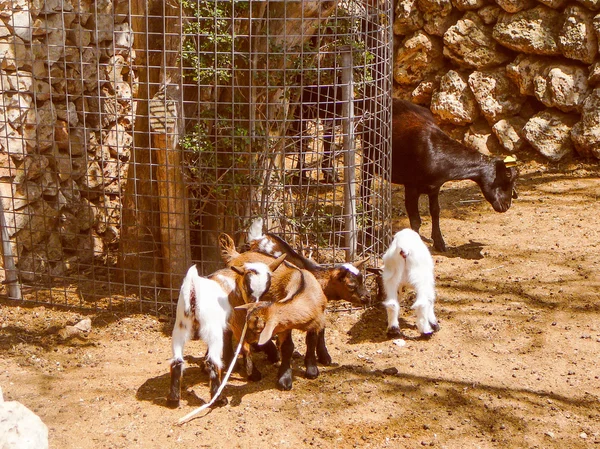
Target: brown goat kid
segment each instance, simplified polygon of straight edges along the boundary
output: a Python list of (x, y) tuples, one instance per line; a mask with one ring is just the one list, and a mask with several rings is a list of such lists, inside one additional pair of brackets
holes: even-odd
[[(251, 343), (268, 344), (272, 336), (276, 335), (281, 355), (281, 364), (278, 374), (278, 386), (284, 390), (290, 390), (293, 384), (291, 361), (294, 348), (291, 332), (294, 328), (306, 332), (306, 353), (305, 357), (306, 377), (312, 379), (318, 377), (317, 356), (320, 363), (331, 364), (331, 359), (324, 345), (318, 345), (319, 340), (324, 338), (325, 319), (324, 315), (327, 299), (317, 279), (307, 270), (301, 269), (285, 261), (272, 275), (270, 289), (259, 302), (236, 307), (236, 311), (247, 311), (248, 334), (247, 342)], [(268, 264), (275, 260), (272, 256), (252, 251), (240, 253), (236, 250), (233, 240), (226, 234), (220, 234), (219, 241), (223, 260), (230, 267), (242, 265), (249, 262), (260, 262)]]
[(276, 257), (286, 253), (286, 261), (290, 262), (301, 268), (308, 270), (313, 274), (320, 284), (326, 296), (329, 301), (345, 300), (358, 305), (363, 305), (370, 302), (371, 296), (364, 284), (364, 277), (361, 270), (368, 258), (353, 264), (347, 263), (337, 264), (332, 267), (326, 267), (318, 264), (294, 251), (287, 242), (275, 234), (262, 232), (263, 222), (262, 218), (257, 218), (252, 224), (248, 232), (247, 240), (250, 250), (259, 252)]

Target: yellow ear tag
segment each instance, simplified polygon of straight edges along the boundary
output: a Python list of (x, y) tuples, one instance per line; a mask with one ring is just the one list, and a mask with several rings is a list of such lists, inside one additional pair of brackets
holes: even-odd
[(507, 168), (516, 166), (517, 164), (517, 160), (515, 156), (514, 155), (512, 156), (508, 156), (504, 159), (504, 163)]

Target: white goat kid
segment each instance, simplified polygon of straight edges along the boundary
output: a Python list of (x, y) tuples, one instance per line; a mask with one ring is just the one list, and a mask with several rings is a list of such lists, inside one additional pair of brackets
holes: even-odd
[(382, 278), (385, 295), (384, 305), (387, 311), (388, 327), (387, 332), (389, 336), (401, 335), (398, 320), (400, 307), (398, 297), (399, 289), (406, 285), (410, 286), (415, 290), (416, 299), (411, 308), (415, 310), (417, 317), (416, 324), (420, 334), (430, 334), (439, 329), (438, 322), (434, 312), (435, 290), (434, 267), (433, 259), (427, 247), (416, 232), (410, 229), (404, 229), (395, 234), (390, 246), (383, 257), (383, 265)]
[[(230, 318), (234, 307), (249, 302), (259, 301), (270, 287), (272, 271), (282, 262), (283, 256), (269, 265), (262, 263), (247, 263), (240, 267), (221, 269), (207, 277), (200, 276), (195, 265), (189, 269), (183, 281), (178, 301), (175, 324), (172, 335), (171, 385), (167, 402), (169, 406), (177, 406), (180, 400), (181, 380), (183, 369), (183, 350), (185, 345), (191, 338), (198, 336), (207, 344), (206, 367), (209, 373), (211, 398), (220, 386), (223, 366), (224, 334), (232, 324)], [(252, 368), (252, 363), (248, 353), (244, 353), (248, 365)], [(226, 398), (220, 401), (226, 404)]]

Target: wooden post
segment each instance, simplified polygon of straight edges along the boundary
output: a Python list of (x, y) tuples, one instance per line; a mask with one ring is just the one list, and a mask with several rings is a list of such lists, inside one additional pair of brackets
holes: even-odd
[(136, 118), (134, 136), (134, 156), (130, 166), (127, 186), (123, 202), (123, 229), (120, 265), (127, 283), (148, 286), (160, 285), (173, 289), (177, 288), (191, 262), (191, 255), (186, 194), (182, 170), (182, 157), (178, 142), (183, 120), (180, 90), (180, 75), (179, 62), (181, 34), (181, 16), (179, 2), (165, 2), (157, 0), (132, 0), (131, 8), (136, 50), (135, 70), (140, 80), (136, 101)]
[(163, 269), (162, 286), (177, 289), (191, 262), (191, 255), (187, 198), (182, 169), (182, 156), (181, 151), (178, 147), (179, 136), (182, 131), (183, 120), (181, 104), (179, 100), (179, 85), (162, 85), (161, 90), (154, 96), (150, 103), (150, 125), (152, 132), (152, 146), (156, 153), (156, 159), (158, 164), (156, 173), (158, 184), (160, 219), (161, 248), (163, 261)]
[(344, 46), (340, 48), (341, 52), (342, 68), (342, 109), (343, 131), (344, 166), (344, 205), (345, 231), (346, 261), (351, 262), (355, 260), (357, 245), (356, 216), (356, 164), (355, 159), (356, 155), (354, 125), (354, 106), (353, 83), (353, 65), (352, 50), (350, 46)]
[(162, 286), (177, 290), (191, 262), (191, 254), (187, 197), (182, 168), (183, 162), (182, 152), (178, 146), (180, 136), (184, 129), (184, 122), (181, 89), (180, 57), (182, 24), (181, 7), (178, 2), (163, 2), (162, 7), (163, 22), (162, 27), (163, 32), (155, 47), (162, 51), (155, 53), (157, 60), (152, 60), (154, 70), (160, 70), (160, 87), (149, 103), (149, 116), (151, 132), (151, 144), (157, 160), (156, 177), (158, 187), (161, 253), (163, 262)]
[(134, 144), (122, 201), (122, 226), (120, 246), (120, 255), (118, 263), (125, 284), (132, 287), (145, 286), (155, 287), (158, 283), (157, 274), (162, 270), (161, 261), (157, 254), (158, 229), (159, 225), (155, 211), (157, 207), (157, 193), (151, 166), (151, 162), (148, 114), (148, 103), (152, 96), (151, 87), (158, 85), (159, 79), (151, 68), (149, 51), (153, 46), (155, 38), (150, 42), (148, 36), (150, 31), (155, 35), (159, 35), (156, 24), (157, 18), (149, 19), (150, 11), (155, 16), (157, 11), (151, 11), (153, 5), (146, 0), (131, 0), (132, 26), (134, 37), (135, 58), (133, 68), (138, 78), (138, 83), (135, 96), (135, 107)]

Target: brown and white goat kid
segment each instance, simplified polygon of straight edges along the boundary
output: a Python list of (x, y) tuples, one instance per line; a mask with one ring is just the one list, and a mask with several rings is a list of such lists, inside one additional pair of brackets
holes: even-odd
[[(209, 373), (209, 386), (212, 398), (216, 393), (221, 385), (224, 348), (231, 359), (231, 344), (224, 345), (224, 334), (232, 332), (239, 342), (245, 318), (243, 314), (232, 314), (232, 309), (247, 302), (260, 300), (270, 287), (272, 274), (283, 260), (285, 255), (268, 263), (247, 263), (240, 267), (220, 269), (206, 278), (199, 275), (196, 265), (191, 266), (183, 280), (178, 301), (175, 324), (172, 335), (172, 346), (173, 356), (170, 367), (170, 389), (166, 404), (173, 407), (179, 405), (181, 394), (181, 380), (183, 369), (183, 347), (191, 337), (199, 336), (207, 345), (206, 368)], [(249, 344), (245, 343), (242, 350), (244, 356), (247, 376), (251, 380), (260, 380), (260, 375), (252, 361)], [(228, 400), (222, 399), (219, 403), (224, 404)]]
[[(291, 336), (291, 329), (306, 331), (306, 353), (305, 357), (306, 377), (312, 379), (318, 376), (317, 358), (321, 363), (330, 364), (331, 358), (324, 347), (317, 344), (324, 331), (326, 321), (324, 314), (327, 303), (327, 299), (319, 283), (310, 271), (299, 268), (290, 263), (284, 262), (273, 274), (269, 291), (264, 296), (264, 301), (253, 304), (257, 307), (242, 306), (235, 309), (242, 311), (247, 310), (247, 322), (250, 335), (246, 340), (251, 343), (268, 344), (273, 335), (277, 335), (281, 358), (281, 363), (278, 374), (278, 386), (285, 391), (292, 388), (292, 373), (291, 362), (294, 346)], [(223, 259), (228, 266), (238, 266), (250, 262), (258, 262), (269, 263), (275, 259), (271, 256), (253, 251), (248, 251), (240, 254), (235, 248), (233, 240), (226, 234), (220, 234), (219, 242)]]
[(388, 327), (387, 332), (389, 336), (400, 335), (398, 317), (400, 307), (398, 297), (399, 288), (406, 285), (410, 286), (415, 290), (416, 299), (411, 308), (415, 310), (417, 316), (416, 325), (421, 334), (430, 334), (439, 329), (438, 322), (434, 312), (435, 292), (434, 265), (433, 259), (428, 249), (417, 232), (410, 229), (404, 229), (396, 233), (389, 248), (383, 256), (382, 282), (386, 299), (383, 303), (387, 311)]
[(326, 296), (329, 301), (340, 300), (345, 300), (359, 305), (368, 303), (371, 299), (370, 294), (364, 284), (364, 277), (360, 270), (368, 259), (363, 260), (355, 264), (345, 263), (329, 267), (322, 266), (309, 259), (304, 257), (292, 249), (289, 244), (275, 234), (269, 233), (263, 233), (263, 218), (256, 218), (248, 229), (247, 240), (250, 250), (261, 252), (276, 257), (286, 253), (286, 261), (290, 262), (301, 268), (305, 269), (311, 272), (319, 282)]
[(247, 310), (248, 336), (248, 342), (260, 345), (267, 343), (273, 336), (277, 336), (281, 358), (281, 363), (278, 374), (278, 386), (284, 390), (291, 390), (293, 381), (291, 362), (294, 349), (294, 345), (291, 333), (294, 328), (306, 332), (306, 338), (307, 352), (305, 362), (309, 379), (309, 369), (315, 369), (314, 378), (319, 374), (314, 357), (317, 343), (316, 338), (319, 332), (325, 328), (325, 311), (326, 301), (313, 294), (302, 294), (289, 301), (283, 302), (274, 302), (260, 301), (256, 303), (251, 303), (236, 307), (236, 310)]

